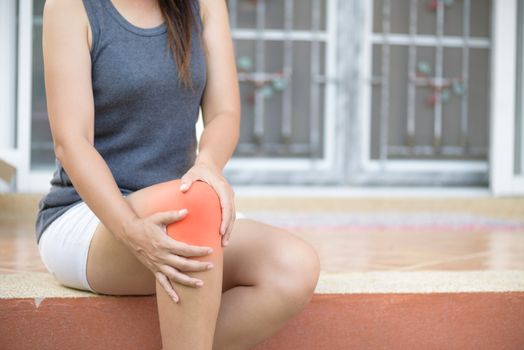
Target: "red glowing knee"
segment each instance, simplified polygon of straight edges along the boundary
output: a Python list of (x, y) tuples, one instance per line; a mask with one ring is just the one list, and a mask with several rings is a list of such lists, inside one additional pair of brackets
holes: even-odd
[(221, 208), (218, 195), (210, 185), (202, 181), (197, 181), (192, 183), (191, 187), (185, 192), (178, 191), (176, 202), (180, 201), (180, 208), (187, 208), (188, 212), (182, 220), (171, 224), (167, 226), (167, 234), (174, 239), (194, 245), (211, 246), (216, 250), (221, 247), (220, 225), (221, 223)]
[(167, 234), (174, 239), (193, 245), (205, 246), (209, 246), (216, 250), (221, 247), (221, 236), (219, 231), (221, 222), (221, 208), (219, 198), (215, 191), (210, 185), (202, 181), (194, 181), (187, 192), (181, 192), (179, 188), (181, 183), (180, 179), (177, 179), (152, 185), (149, 190), (150, 195), (147, 201), (148, 212), (153, 212), (184, 209), (185, 208), (189, 211), (182, 220), (169, 224), (166, 228)]

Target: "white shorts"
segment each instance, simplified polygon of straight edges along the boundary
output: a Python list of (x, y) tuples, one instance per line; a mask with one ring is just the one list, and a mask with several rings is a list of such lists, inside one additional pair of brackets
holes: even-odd
[(94, 233), (97, 226), (100, 221), (97, 216), (93, 213), (84, 201), (80, 201), (52, 222), (43, 233), (38, 245), (41, 258), (48, 271), (53, 275), (58, 282), (66, 286), (78, 289), (94, 291), (88, 284), (86, 271), (89, 246)]
[[(41, 258), (46, 268), (55, 278), (62, 285), (73, 288), (95, 292), (89, 285), (87, 278), (87, 260), (90, 243), (97, 226), (101, 222), (98, 218), (85, 202), (81, 201), (70, 208), (48, 226), (41, 236), (38, 246)], [(237, 211), (236, 216), (238, 220), (246, 217), (243, 213)]]

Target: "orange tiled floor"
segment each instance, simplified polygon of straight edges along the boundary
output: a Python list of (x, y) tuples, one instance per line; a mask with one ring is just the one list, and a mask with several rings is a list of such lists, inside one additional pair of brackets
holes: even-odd
[[(464, 213), (447, 212), (440, 207), (440, 211), (403, 213), (390, 210), (361, 213), (349, 212), (345, 213), (309, 212), (305, 221), (296, 210), (287, 216), (285, 212), (255, 211), (243, 211), (250, 217), (279, 225), (285, 226), (311, 243), (319, 251), (324, 272), (374, 271), (387, 270), (403, 271), (426, 270), (504, 270), (513, 269), (524, 270), (524, 216), (520, 219), (516, 217), (496, 220), (487, 215), (470, 216)], [(11, 216), (0, 215), (0, 273), (12, 273), (20, 271), (41, 272), (46, 271), (40, 259), (34, 236), (34, 219), (32, 215)]]

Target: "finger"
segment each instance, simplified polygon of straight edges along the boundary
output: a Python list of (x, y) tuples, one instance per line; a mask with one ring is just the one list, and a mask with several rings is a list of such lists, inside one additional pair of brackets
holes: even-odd
[(191, 245), (174, 239), (170, 239), (168, 250), (174, 254), (181, 256), (187, 257), (191, 257), (204, 256), (212, 253), (213, 251), (212, 247), (204, 246)]
[(223, 236), (224, 235), (229, 224), (231, 215), (231, 209), (232, 207), (231, 202), (227, 193), (224, 189), (220, 189), (218, 193), (219, 194), (221, 209), (222, 207), (222, 220), (220, 228), (220, 232)]
[(225, 235), (224, 233), (223, 240), (223, 244), (224, 246), (228, 246), (229, 244), (230, 237), (232, 230), (228, 228), (228, 229), (226, 233)]
[(225, 235), (227, 238), (226, 237), (226, 242), (229, 242), (229, 238), (231, 237), (231, 233), (233, 233), (233, 229), (235, 226), (236, 215), (236, 211), (234, 207), (233, 209), (233, 213), (231, 216), (231, 220), (228, 227), (227, 226), (227, 231)]
[(181, 182), (180, 189), (182, 192), (186, 192), (190, 187), (194, 180), (192, 176), (187, 173), (181, 178)]
[(205, 271), (210, 269), (213, 267), (213, 263), (191, 259), (176, 255), (172, 254), (166, 259), (166, 263), (171, 266), (174, 266), (180, 271), (188, 272), (193, 271)]
[(178, 221), (185, 217), (188, 211), (186, 208), (182, 208), (184, 209), (170, 211), (166, 211), (155, 213), (154, 214), (150, 216), (150, 221), (151, 220), (155, 223), (160, 224), (167, 225), (173, 222)]
[(155, 274), (156, 278), (161, 286), (165, 289), (168, 295), (177, 303), (179, 302), (179, 298), (168, 278), (162, 272), (158, 271)]
[(204, 283), (202, 280), (195, 278), (189, 276), (180, 272), (176, 269), (171, 266), (167, 265), (162, 265), (161, 271), (170, 279), (168, 280), (174, 281), (183, 285), (196, 288), (202, 287)]
[(223, 245), (226, 246), (229, 244), (229, 240), (234, 227), (234, 223), (236, 219), (236, 209), (233, 207), (231, 219), (229, 226), (228, 226), (226, 234), (223, 237)]

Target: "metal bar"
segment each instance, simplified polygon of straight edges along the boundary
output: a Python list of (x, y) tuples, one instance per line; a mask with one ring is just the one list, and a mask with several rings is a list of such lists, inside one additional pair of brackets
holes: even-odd
[[(319, 97), (319, 86), (314, 80), (319, 73), (320, 57), (320, 44), (318, 40), (314, 40), (311, 44), (310, 61), (311, 59), (310, 76), (311, 81), (310, 90), (310, 133), (311, 157), (314, 158), (318, 156), (320, 140), (320, 124)], [(321, 7), (320, 0), (312, 0), (312, 30), (316, 35), (320, 30), (320, 21)]]
[(382, 25), (384, 38), (384, 43), (381, 48), (382, 59), (381, 70), (381, 81), (382, 85), (381, 90), (380, 131), (379, 152), (380, 150), (380, 163), (382, 167), (385, 167), (388, 155), (388, 137), (389, 127), (388, 123), (389, 113), (389, 87), (390, 79), (389, 75), (390, 55), (389, 39), (390, 27), (391, 0), (384, 0), (382, 11), (383, 13)]
[[(425, 87), (434, 85), (451, 86), (454, 80), (453, 78), (443, 78), (436, 80), (438, 79), (432, 78), (420, 78), (418, 77), (414, 79), (414, 84), (417, 86), (421, 86)], [(370, 80), (372, 85), (381, 85), (381, 78), (377, 76), (373, 76)]]
[(408, 90), (407, 113), (407, 126), (406, 145), (411, 148), (414, 144), (415, 134), (415, 106), (416, 88), (415, 84), (416, 74), (416, 61), (417, 49), (413, 39), (417, 33), (417, 19), (418, 15), (417, 10), (417, 0), (410, 0), (410, 20), (409, 29), (411, 42), (409, 46), (408, 79)]
[(438, 84), (435, 93), (434, 123), (433, 138), (433, 147), (436, 149), (440, 148), (442, 141), (442, 104), (441, 91), (440, 87), (443, 76), (443, 47), (441, 41), (444, 29), (444, 3), (441, 1), (437, 1), (437, 23), (436, 27), (437, 35), (437, 43), (435, 47), (435, 80)]
[[(360, 124), (364, 124), (359, 117), (367, 113), (360, 113), (354, 103), (356, 97), (353, 93), (355, 88), (367, 91), (367, 87), (361, 83), (359, 75), (355, 75), (356, 70), (360, 73), (362, 66), (353, 62), (358, 62), (357, 52), (354, 48), (354, 28), (362, 28), (362, 33), (358, 38), (364, 38), (368, 23), (364, 24), (363, 16), (364, 11), (356, 11), (354, 6), (359, 4), (363, 6), (363, 2), (341, 0), (329, 2), (331, 16), (328, 16), (327, 26), (334, 34), (327, 53), (332, 52), (331, 64), (327, 63), (326, 67), (333, 78), (337, 77), (337, 81), (333, 81), (330, 87), (326, 86), (326, 91), (332, 90), (337, 91), (327, 99), (325, 119), (333, 118), (331, 124), (332, 136), (326, 135), (325, 137), (328, 153), (330, 141), (335, 146), (331, 152), (335, 157), (335, 170), (345, 184), (357, 171), (361, 163), (362, 150), (359, 145), (366, 143), (360, 138), (365, 139), (369, 133), (363, 132)], [(368, 104), (362, 103), (359, 107), (365, 108)], [(356, 81), (351, 81), (354, 76)]]
[(459, 145), (466, 149), (468, 146), (468, 131), (469, 97), (469, 52), (468, 40), (470, 32), (470, 18), (471, 4), (470, 0), (464, 0), (463, 5), (463, 33), (464, 43), (462, 53), (462, 89), (463, 87), (461, 105), (461, 119), (460, 140)]
[[(471, 147), (467, 155), (463, 155), (462, 147), (452, 146), (442, 146), (438, 154), (434, 152), (434, 148), (431, 146), (418, 145), (413, 147), (401, 146), (390, 146), (388, 149), (388, 156), (444, 156), (454, 156), (458, 157), (471, 156), (486, 156), (489, 147), (481, 146)], [(265, 143), (263, 146), (265, 151), (271, 152), (276, 154), (294, 156), (299, 155), (306, 156), (310, 154), (310, 143), (294, 143), (289, 145), (285, 145), (278, 143)], [(239, 153), (244, 154), (255, 154), (260, 153), (260, 146), (250, 143), (239, 143), (237, 147)]]
[(316, 33), (312, 33), (311, 31), (295, 30), (288, 32), (281, 30), (269, 29), (263, 30), (265, 32), (259, 33), (257, 29), (238, 29), (232, 32), (232, 38), (236, 40), (255, 40), (260, 38), (266, 41), (283, 41), (287, 38), (294, 41), (322, 41), (327, 42), (329, 39), (329, 34), (325, 31), (320, 31)]
[(229, 10), (229, 15), (231, 26), (231, 28), (237, 28), (238, 26), (238, 0), (228, 0)]
[[(255, 69), (257, 75), (265, 72), (265, 44), (264, 40), (260, 34), (264, 31), (265, 27), (266, 5), (266, 0), (260, 0), (256, 2), (256, 11), (257, 15), (256, 19), (257, 25), (257, 32), (260, 33), (256, 40), (256, 60)], [(254, 123), (254, 134), (255, 140), (258, 144), (262, 143), (264, 134), (265, 110), (265, 97), (257, 87), (258, 82), (255, 82), (255, 103), (254, 110), (255, 108)]]
[(240, 81), (249, 81), (253, 82), (258, 81), (264, 81), (276, 79), (280, 77), (281, 77), (281, 75), (277, 73), (257, 72), (250, 73), (242, 72), (238, 72), (238, 77)]
[(486, 156), (488, 151), (488, 147), (476, 146), (478, 147), (472, 147), (468, 150), (468, 154), (464, 154), (462, 147), (454, 146), (442, 146), (437, 154), (432, 146), (427, 146), (419, 145), (414, 147), (398, 146), (390, 146), (388, 156), (418, 156), (422, 155), (427, 156), (455, 156), (459, 157), (476, 156)]
[[(309, 143), (295, 143), (286, 145), (279, 143), (264, 143), (263, 148), (264, 151), (278, 154), (283, 155), (287, 155), (291, 157), (296, 155), (309, 156), (311, 148)], [(237, 152), (244, 154), (249, 153), (251, 154), (260, 153), (260, 146), (250, 143), (239, 143), (237, 146)]]
[[(283, 91), (282, 112), (282, 122), (281, 133), (284, 143), (288, 144), (291, 140), (292, 132), (292, 88), (289, 83), (293, 70), (293, 42), (290, 37), (290, 35), (286, 35), (284, 42), (283, 74), (288, 84)], [(285, 0), (285, 19), (284, 28), (286, 34), (290, 34), (293, 28), (294, 14), (294, 0)]]
[[(418, 35), (413, 39), (416, 46), (434, 47), (439, 43), (444, 47), (454, 47), (461, 48), (464, 44), (464, 38), (460, 37), (444, 36), (439, 39), (435, 36), (425, 35)], [(411, 44), (412, 40), (409, 35), (390, 33), (388, 39), (388, 43), (391, 45), (403, 45), (407, 46)], [(470, 48), (487, 49), (491, 48), (491, 42), (489, 38), (468, 38), (466, 42)], [(371, 38), (372, 44), (383, 44), (384, 42), (383, 34), (373, 34)]]

